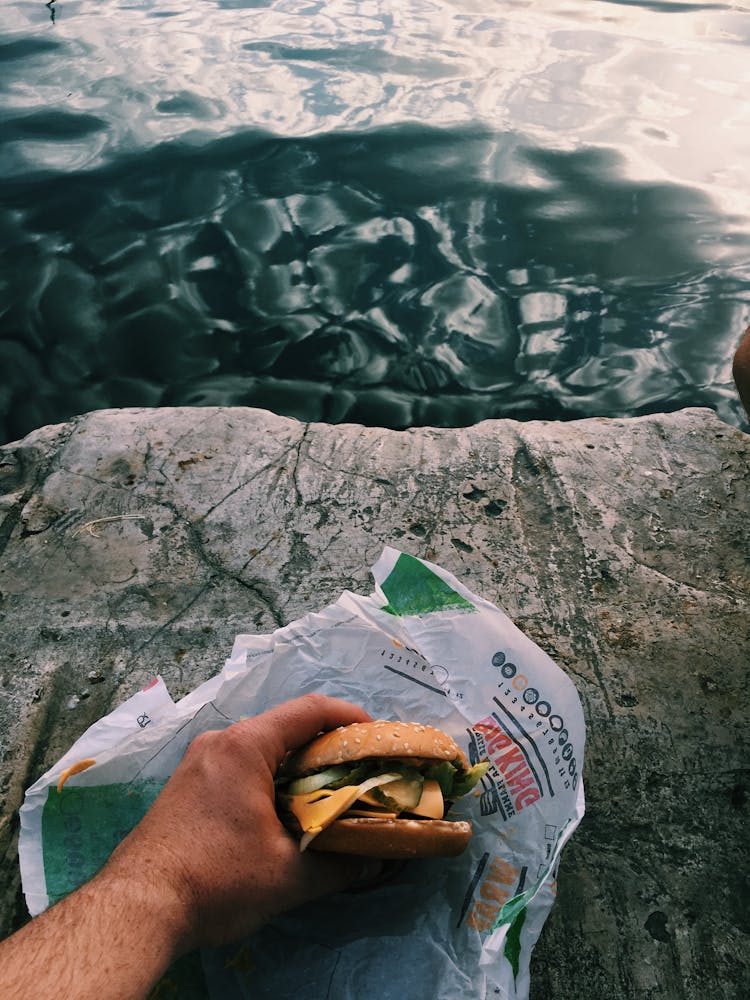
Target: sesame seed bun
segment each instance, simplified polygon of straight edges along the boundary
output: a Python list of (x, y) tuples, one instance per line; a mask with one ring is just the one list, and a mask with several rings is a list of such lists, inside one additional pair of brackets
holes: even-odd
[(400, 759), (417, 758), (424, 760), (460, 761), (464, 768), (468, 767), (465, 755), (456, 742), (446, 734), (436, 728), (423, 724), (379, 720), (371, 722), (350, 724), (323, 734), (289, 757), (283, 766), (282, 773), (289, 777), (300, 777), (318, 770), (345, 762), (355, 761), (371, 757), (396, 757)]
[(403, 819), (388, 819), (356, 817), (338, 819), (312, 840), (310, 846), (312, 850), (378, 858), (385, 860), (404, 860), (420, 857), (453, 857), (463, 853), (472, 836), (472, 824), (466, 821)]

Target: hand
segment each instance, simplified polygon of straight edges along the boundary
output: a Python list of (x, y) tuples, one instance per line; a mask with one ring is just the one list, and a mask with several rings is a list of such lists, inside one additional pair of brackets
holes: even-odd
[(218, 732), (204, 733), (192, 743), (179, 766), (141, 823), (122, 842), (96, 877), (0, 943), (3, 996), (45, 998), (63, 996), (68, 1000), (93, 1000), (105, 994), (109, 1000), (129, 1000), (145, 996), (175, 958), (195, 946), (221, 944), (254, 932), (275, 914), (368, 877), (371, 861), (300, 851), (297, 842), (283, 827), (275, 813), (273, 777), (284, 756), (325, 729), (370, 719), (366, 712), (346, 702), (310, 694)]
[(733, 375), (738, 392), (749, 418), (750, 416), (750, 327), (748, 327), (735, 353), (733, 361)]
[(181, 763), (144, 819), (119, 846), (102, 874), (114, 879), (119, 873), (131, 884), (141, 880), (175, 902), (174, 919), (179, 938), (178, 951), (196, 946), (222, 944), (254, 932), (276, 914), (317, 897), (344, 888), (366, 875), (373, 863), (358, 858), (301, 852), (297, 842), (281, 824), (274, 808), (274, 775), (287, 752), (304, 744), (321, 731), (370, 718), (363, 710), (341, 700), (310, 694), (281, 705), (261, 715), (236, 724), (222, 731), (204, 733), (193, 741)]

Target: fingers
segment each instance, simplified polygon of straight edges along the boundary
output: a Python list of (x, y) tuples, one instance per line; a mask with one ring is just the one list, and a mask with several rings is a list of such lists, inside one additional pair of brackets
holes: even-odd
[(315, 694), (311, 694), (292, 700), (265, 713), (264, 723), (278, 729), (284, 737), (285, 751), (296, 749), (321, 732), (356, 722), (370, 721), (370, 715), (360, 707), (343, 700)]
[(277, 706), (256, 717), (236, 724), (235, 728), (239, 735), (243, 726), (261, 749), (272, 770), (276, 769), (286, 753), (305, 744), (319, 733), (356, 722), (371, 721), (371, 716), (360, 707), (344, 700), (317, 694), (308, 694)]

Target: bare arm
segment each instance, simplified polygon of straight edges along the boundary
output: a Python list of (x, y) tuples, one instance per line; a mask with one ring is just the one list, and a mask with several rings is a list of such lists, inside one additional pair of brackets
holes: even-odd
[(0, 963), (3, 994), (16, 1000), (51, 1000), (63, 997), (79, 1000), (104, 997), (120, 1000), (145, 996), (179, 952), (183, 919), (178, 902), (167, 889), (115, 877), (102, 871), (95, 879), (23, 927), (20, 931), (0, 944)]
[(367, 873), (362, 859), (300, 852), (297, 844), (280, 824), (273, 805), (273, 775), (286, 752), (302, 744), (324, 729), (369, 718), (363, 710), (340, 700), (307, 695), (219, 732), (203, 734), (192, 743), (179, 767), (141, 823), (126, 838), (94, 879), (0, 944), (0, 961), (4, 995), (15, 998), (83, 1000), (105, 996), (110, 1000), (143, 997), (175, 958), (196, 946), (223, 944), (254, 932), (276, 914), (327, 893), (343, 889)]
[(749, 417), (750, 417), (750, 327), (747, 328), (735, 354), (733, 364), (733, 375), (740, 398)]

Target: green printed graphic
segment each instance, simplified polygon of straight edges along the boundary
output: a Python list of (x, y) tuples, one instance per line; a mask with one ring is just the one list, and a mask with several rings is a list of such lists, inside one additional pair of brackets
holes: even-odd
[(514, 980), (518, 977), (521, 947), (520, 936), (527, 912), (525, 905), (514, 917), (507, 933), (504, 949), (504, 954), (510, 963), (513, 970)]
[(145, 780), (127, 784), (105, 785), (89, 787), (65, 786), (59, 793), (54, 786), (50, 787), (42, 816), (42, 846), (45, 877), (50, 904), (58, 901), (91, 877), (101, 868), (117, 845), (142, 818), (161, 790), (165, 782), (160, 780)]
[(512, 924), (530, 901), (535, 894), (539, 884), (541, 884), (541, 879), (537, 884), (508, 900), (501, 909), (496, 919), (493, 927), (493, 931), (505, 924)]
[(442, 610), (453, 609), (475, 610), (474, 605), (451, 588), (444, 580), (429, 569), (419, 560), (402, 552), (398, 558), (392, 570), (381, 587), (389, 603), (382, 610), (397, 616), (416, 615)]

